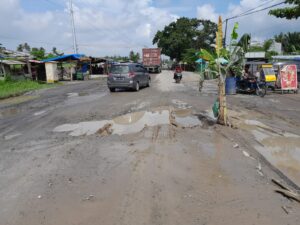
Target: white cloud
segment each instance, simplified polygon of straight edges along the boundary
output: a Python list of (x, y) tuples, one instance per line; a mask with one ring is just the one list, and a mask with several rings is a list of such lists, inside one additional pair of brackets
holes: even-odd
[[(139, 52), (143, 46), (152, 46), (152, 38), (157, 31), (162, 29), (171, 22), (176, 20), (179, 16), (172, 12), (173, 5), (170, 0), (164, 0), (160, 2), (157, 0), (133, 0), (129, 1), (121, 0), (74, 0), (75, 22), (80, 52), (87, 54), (100, 56), (116, 54), (126, 55), (132, 49)], [(9, 48), (15, 49), (18, 44), (26, 41), (33, 46), (39, 47), (43, 46), (50, 50), (54, 46), (68, 53), (72, 51), (72, 44), (71, 25), (70, 18), (66, 4), (62, 5), (61, 1), (66, 3), (69, 1), (51, 0), (53, 2), (57, 2), (57, 8), (61, 4), (61, 9), (50, 10), (51, 7), (33, 11), (25, 10), (22, 6), (21, 1), (27, 2), (24, 0), (0, 0), (0, 42)], [(247, 32), (251, 33), (253, 38), (262, 39), (273, 36), (276, 33), (290, 31), (299, 31), (300, 21), (279, 19), (267, 15), (267, 11), (238, 19), (240, 25), (239, 32), (243, 33)], [(230, 4), (225, 12), (221, 13), (224, 19), (255, 7), (263, 2), (262, 0), (241, 0), (239, 4)], [(197, 13), (198, 18), (210, 19), (216, 22), (218, 18), (219, 13), (211, 3), (202, 5), (191, 10), (190, 12)], [(234, 20), (230, 21), (228, 30), (231, 30)], [(181, 7), (185, 10), (190, 9), (191, 5)], [(158, 5), (166, 8), (156, 7), (154, 3)], [(2, 37), (11, 37), (12, 39), (4, 38)], [(277, 0), (271, 3), (282, 1)], [(185, 14), (190, 13), (184, 10)], [(174, 7), (178, 7), (181, 5), (176, 5)]]
[(204, 5), (197, 7), (197, 17), (200, 19), (205, 19), (210, 20), (214, 22), (217, 22), (218, 20), (218, 15), (215, 11), (214, 5), (213, 7), (211, 4), (204, 4)]
[[(229, 20), (228, 25), (228, 32), (227, 41), (229, 38), (229, 34), (232, 29), (234, 22), (239, 22), (239, 30), (240, 35), (244, 33), (250, 33), (252, 37), (252, 40), (256, 40), (259, 41), (264, 40), (267, 38), (272, 38), (276, 34), (283, 32), (288, 32), (299, 31), (300, 24), (300, 20), (289, 20), (277, 18), (273, 16), (268, 15), (268, 10), (256, 13), (244, 17), (236, 18), (238, 19)], [(276, 3), (281, 2), (281, 0), (270, 1), (254, 0), (242, 0), (237, 4), (230, 4), (226, 12), (218, 13), (213, 5), (205, 5), (197, 7), (198, 18), (205, 19), (209, 19), (217, 22), (218, 15), (222, 15), (223, 19), (238, 15), (244, 12), (257, 7), (257, 6), (267, 2), (270, 3), (259, 8), (261, 9)]]
[[(171, 14), (167, 9), (160, 9), (152, 6), (152, 0), (134, 0), (130, 1), (118, 0), (74, 0), (74, 8), (75, 20), (79, 49), (82, 53), (100, 56), (115, 54), (127, 55), (130, 50), (141, 51), (142, 46), (152, 46), (152, 38), (157, 31), (178, 18), (178, 16)], [(59, 49), (69, 48), (69, 52), (71, 51), (70, 47), (72, 42), (70, 19), (66, 3), (65, 7), (55, 11), (48, 11), (36, 13), (26, 11), (21, 7), (20, 0), (9, 0), (5, 3), (0, 0), (0, 26), (1, 34), (18, 40), (0, 40), (6, 46), (14, 49), (18, 43), (27, 41), (33, 46), (43, 46), (50, 50), (54, 45)], [(49, 43), (43, 45), (38, 42)], [(6, 17), (2, 15), (10, 15), (10, 17)], [(62, 44), (58, 46), (56, 43)]]

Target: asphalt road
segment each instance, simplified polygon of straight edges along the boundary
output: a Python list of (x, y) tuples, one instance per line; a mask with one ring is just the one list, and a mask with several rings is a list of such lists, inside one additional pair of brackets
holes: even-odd
[[(198, 76), (185, 72), (182, 84), (174, 84), (170, 71), (165, 71), (158, 75), (153, 75), (151, 87), (135, 92), (119, 90), (115, 93), (109, 93), (104, 80), (99, 80), (69, 83), (52, 89), (38, 91), (19, 97), (0, 101), (0, 222), (5, 225), (34, 225), (38, 224), (91, 225), (101, 224), (110, 225), (128, 225), (155, 224), (159, 225), (240, 224), (300, 224), (299, 204), (291, 201), (274, 192), (277, 187), (271, 184), (270, 180), (284, 177), (270, 165), (261, 160), (261, 153), (247, 139), (253, 135), (245, 124), (251, 110), (244, 107), (256, 104), (255, 116), (261, 118), (264, 123), (268, 124), (267, 116), (258, 116), (265, 104), (253, 96), (229, 98), (232, 120), (240, 129), (218, 126), (212, 122), (210, 110), (217, 94), (217, 82), (206, 82), (202, 93), (198, 93)], [(290, 133), (297, 133), (296, 125), (285, 125)], [(291, 111), (289, 119), (298, 122), (298, 114)], [(270, 104), (278, 104), (268, 99)]]

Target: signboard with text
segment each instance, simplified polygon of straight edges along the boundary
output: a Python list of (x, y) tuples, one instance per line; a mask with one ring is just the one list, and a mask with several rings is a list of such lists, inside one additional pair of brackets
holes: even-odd
[(286, 65), (281, 69), (280, 73), (281, 87), (282, 90), (296, 90), (297, 88), (297, 66), (295, 65)]

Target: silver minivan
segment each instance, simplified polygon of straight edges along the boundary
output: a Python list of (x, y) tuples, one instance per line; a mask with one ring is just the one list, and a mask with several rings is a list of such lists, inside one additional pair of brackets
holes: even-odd
[(110, 72), (107, 79), (107, 85), (111, 92), (115, 92), (116, 89), (119, 88), (134, 89), (132, 90), (139, 91), (141, 87), (149, 87), (150, 85), (151, 79), (148, 72), (141, 64), (133, 63), (121, 63), (119, 64), (113, 64), (111, 67)]

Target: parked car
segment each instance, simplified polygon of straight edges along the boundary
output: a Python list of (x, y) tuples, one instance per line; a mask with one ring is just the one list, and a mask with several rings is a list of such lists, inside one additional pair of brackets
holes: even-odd
[(108, 88), (109, 88), (111, 92), (113, 92), (118, 88), (134, 89), (135, 91), (139, 91), (141, 86), (142, 87), (149, 87), (150, 85), (151, 79), (148, 72), (141, 64), (135, 63), (119, 63), (121, 64), (116, 64), (111, 66), (110, 72), (108, 76), (107, 82)]

